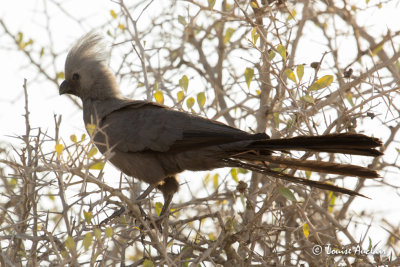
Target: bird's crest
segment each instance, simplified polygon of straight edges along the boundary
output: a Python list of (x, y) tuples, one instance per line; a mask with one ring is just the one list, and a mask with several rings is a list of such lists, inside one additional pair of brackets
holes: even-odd
[(68, 53), (65, 65), (65, 71), (67, 72), (76, 68), (76, 64), (88, 64), (103, 63), (109, 57), (103, 37), (99, 34), (93, 31), (92, 31), (80, 38), (74, 45)]

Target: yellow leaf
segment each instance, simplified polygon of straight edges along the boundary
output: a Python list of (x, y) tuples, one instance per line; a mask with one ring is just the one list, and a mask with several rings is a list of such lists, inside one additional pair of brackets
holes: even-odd
[(197, 102), (201, 110), (201, 107), (202, 109), (205, 104), (206, 99), (205, 94), (204, 92), (201, 92), (197, 94)]
[(88, 224), (90, 223), (92, 218), (93, 218), (93, 215), (91, 211), (85, 212), (87, 211), (83, 211), (85, 220), (87, 224), (88, 222)]
[(115, 11), (114, 10), (110, 10), (110, 15), (111, 13), (112, 18), (116, 19), (117, 17), (117, 15)]
[(106, 237), (110, 238), (111, 236), (112, 238), (113, 231), (114, 230), (110, 227), (106, 227), (105, 232)]
[(308, 90), (310, 91), (314, 91), (322, 89), (330, 85), (333, 81), (333, 75), (325, 75), (319, 79), (310, 86)]
[(254, 70), (251, 68), (246, 68), (244, 74), (246, 83), (249, 89), (249, 87), (254, 75)]
[(299, 82), (301, 81), (304, 74), (304, 65), (299, 65), (296, 67), (296, 71)]
[(251, 37), (252, 39), (254, 44), (256, 44), (257, 40), (259, 36), (259, 34), (257, 32), (257, 27), (254, 27), (251, 32)]
[(310, 179), (312, 172), (313, 171), (305, 171), (306, 178), (309, 179)]
[(187, 99), (186, 104), (188, 108), (188, 109), (192, 109), (193, 105), (194, 107), (195, 101), (193, 97), (191, 97)]
[(256, 90), (256, 94), (259, 95), (261, 94), (261, 90)]
[(102, 170), (104, 168), (105, 162), (101, 161), (100, 161), (96, 163), (92, 165), (91, 165), (89, 169), (96, 170)]
[(160, 216), (163, 206), (164, 205), (160, 202), (156, 202), (155, 204), (155, 208), (157, 216)]
[(77, 142), (77, 138), (75, 134), (73, 134), (70, 136), (70, 140), (76, 144)]
[(177, 99), (179, 102), (183, 100), (185, 95), (184, 96), (184, 91), (178, 91), (177, 94)]
[(181, 79), (179, 81), (179, 85), (182, 89), (183, 90), (186, 92), (188, 88), (188, 85), (189, 81), (187, 76), (185, 75), (183, 75)]
[(215, 4), (216, 0), (208, 0), (208, 4), (210, 9), (214, 9), (213, 8)]
[(290, 69), (286, 69), (284, 72), (284, 73), (286, 76), (288, 78), (294, 82), (297, 83), (297, 82), (294, 72)]
[(332, 192), (330, 192), (328, 196), (328, 199), (330, 199), (329, 207), (328, 208), (328, 212), (331, 213), (333, 212), (333, 209), (335, 205), (336, 195)]
[(286, 60), (287, 56), (287, 52), (285, 47), (284, 46), (280, 44), (280, 45), (277, 46), (277, 50), (279, 54), (280, 54), (283, 60)]
[(306, 239), (308, 239), (309, 233), (309, 225), (306, 223), (304, 223), (302, 227), (303, 229), (304, 237), (305, 235)]
[(62, 144), (56, 144), (55, 146), (55, 150), (57, 154), (57, 155), (59, 158), (62, 153), (64, 148)]
[(64, 72), (59, 72), (57, 73), (56, 74), (56, 78), (59, 79), (65, 79), (65, 76)]
[(215, 174), (213, 177), (213, 185), (215, 190), (218, 188), (219, 184), (218, 182), (219, 174)]
[(87, 233), (86, 233), (82, 242), (82, 246), (83, 246), (85, 251), (87, 251), (90, 247), (92, 243), (93, 239), (93, 237), (91, 233), (89, 232)]
[(239, 182), (238, 177), (237, 169), (236, 168), (232, 168), (230, 172), (232, 177), (237, 184)]
[(158, 90), (154, 93), (154, 97), (155, 99), (158, 103), (163, 104), (164, 102), (164, 97), (162, 91)]
[(250, 4), (252, 7), (253, 8), (258, 8), (259, 7), (257, 1), (253, 0), (250, 2)]
[(144, 260), (144, 261), (142, 266), (145, 267), (154, 267), (155, 266), (153, 262), (151, 260), (148, 259)]
[(86, 125), (86, 129), (90, 136), (94, 136), (93, 135), (96, 129), (96, 124), (89, 123)]
[[(209, 174), (208, 172), (204, 178), (204, 183), (206, 186), (209, 182), (210, 178), (210, 172)], [(400, 155), (400, 150), (398, 151), (399, 153)]]
[(224, 40), (223, 40), (225, 44), (229, 42), (231, 38), (235, 31), (235, 29), (234, 28), (230, 28), (230, 27), (226, 29), (224, 37)]
[(97, 154), (98, 150), (96, 147), (92, 147), (89, 152), (88, 154), (88, 158), (90, 158)]
[(376, 54), (379, 53), (383, 48), (383, 44), (381, 44), (379, 45), (374, 49), (373, 49), (371, 53), (372, 53), (372, 56), (378, 55)]
[(126, 27), (124, 27), (126, 26), (120, 23), (118, 26), (118, 28), (119, 28), (123, 31), (124, 31)]
[(297, 13), (296, 10), (293, 10), (293, 11), (289, 13), (287, 20), (286, 19), (287, 22), (293, 19), (295, 19), (296, 13)]

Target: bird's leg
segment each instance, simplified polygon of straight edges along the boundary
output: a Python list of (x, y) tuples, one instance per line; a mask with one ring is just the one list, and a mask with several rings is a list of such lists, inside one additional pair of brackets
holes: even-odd
[(143, 199), (148, 196), (151, 191), (157, 186), (156, 184), (153, 184), (149, 185), (147, 189), (137, 198), (136, 197), (136, 201), (139, 201)]
[(173, 195), (178, 191), (179, 187), (179, 183), (176, 178), (175, 176), (169, 176), (164, 179), (162, 183), (160, 183), (157, 187), (163, 194), (164, 200), (164, 204), (161, 212), (159, 217), (163, 217), (164, 214), (168, 214), (169, 210), (169, 207), (173, 198)]
[[(118, 217), (120, 217), (125, 211), (126, 209), (123, 205), (121, 208), (113, 212), (113, 214), (109, 217), (103, 220), (100, 224), (101, 225), (108, 222), (112, 219)], [(140, 196), (136, 198), (135, 203), (139, 202), (149, 195), (149, 193), (157, 186), (155, 185), (149, 185), (147, 188)], [(143, 216), (145, 215), (144, 211), (143, 210), (139, 204), (138, 206), (140, 211)]]

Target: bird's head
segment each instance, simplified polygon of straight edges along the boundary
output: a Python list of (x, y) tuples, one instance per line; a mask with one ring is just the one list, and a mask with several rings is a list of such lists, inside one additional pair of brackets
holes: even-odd
[(60, 95), (65, 94), (71, 94), (79, 97), (83, 100), (88, 99), (101, 100), (116, 97), (120, 95), (116, 79), (109, 68), (107, 67), (106, 62), (108, 55), (105, 45), (101, 36), (93, 32), (90, 32), (79, 39), (69, 52), (65, 64), (65, 79), (60, 86), (59, 91)]

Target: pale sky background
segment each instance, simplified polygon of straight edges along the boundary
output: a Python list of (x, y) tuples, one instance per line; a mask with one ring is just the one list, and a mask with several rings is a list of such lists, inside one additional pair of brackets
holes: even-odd
[[(54, 84), (44, 82), (44, 78), (36, 76), (36, 71), (31, 67), (22, 52), (16, 50), (9, 37), (3, 35), (3, 31), (0, 26), (0, 76), (2, 83), (0, 90), (0, 140), (19, 146), (19, 142), (7, 136), (21, 135), (25, 132), (24, 125), (24, 103), (22, 86), (24, 77), (29, 81), (37, 80), (42, 82), (35, 82), (28, 85), (30, 114), (32, 127), (39, 127), (53, 131), (54, 127), (53, 114), (63, 114), (63, 121), (60, 134), (67, 140), (72, 133), (79, 135), (84, 133), (84, 128), (81, 111), (74, 106), (66, 97), (60, 97)], [(44, 22), (41, 12), (43, 3), (47, 4), (52, 22), (51, 32), (55, 41), (56, 52), (66, 53), (71, 44), (83, 34), (105, 22), (105, 17), (109, 18), (111, 9), (118, 11), (120, 6), (108, 0), (90, 0), (80, 1), (76, 0), (64, 1), (64, 7), (76, 17), (85, 18), (84, 29), (79, 25), (70, 23), (65, 14), (60, 14), (50, 2), (37, 0), (17, 0), (13, 1), (2, 1), (0, 17), (13, 33), (22, 32), (28, 37), (45, 46), (49, 41), (41, 28)], [(400, 222), (399, 197), (394, 190), (382, 187), (378, 192), (375, 187), (371, 193), (367, 190), (362, 192), (372, 198), (372, 200), (357, 198), (352, 206), (353, 210), (357, 210), (361, 207), (366, 207), (375, 213), (375, 219), (379, 220), (381, 216), (385, 216), (388, 220), (396, 223)], [(363, 24), (368, 25), (376, 32), (376, 36), (381, 36), (389, 28), (393, 31), (399, 30), (399, 19), (400, 9), (397, 5), (388, 8), (384, 8), (362, 18)], [(301, 57), (297, 58), (298, 63), (308, 62), (320, 59), (321, 54), (326, 51), (317, 46), (305, 46)], [(374, 242), (378, 242), (380, 237), (387, 234), (378, 224), (374, 224), (370, 233)], [(202, 174), (189, 173), (184, 176), (192, 183), (201, 184), (201, 179), (190, 179), (190, 177), (202, 177)], [(56, 64), (58, 71), (63, 71), (65, 57), (60, 59)], [(369, 129), (376, 137), (380, 137), (379, 129)], [(398, 180), (398, 174), (388, 174)], [(181, 197), (186, 193), (180, 192)], [(370, 3), (379, 2), (371, 0)], [(383, 136), (388, 133), (382, 133)], [(178, 197), (173, 200), (177, 201)]]

